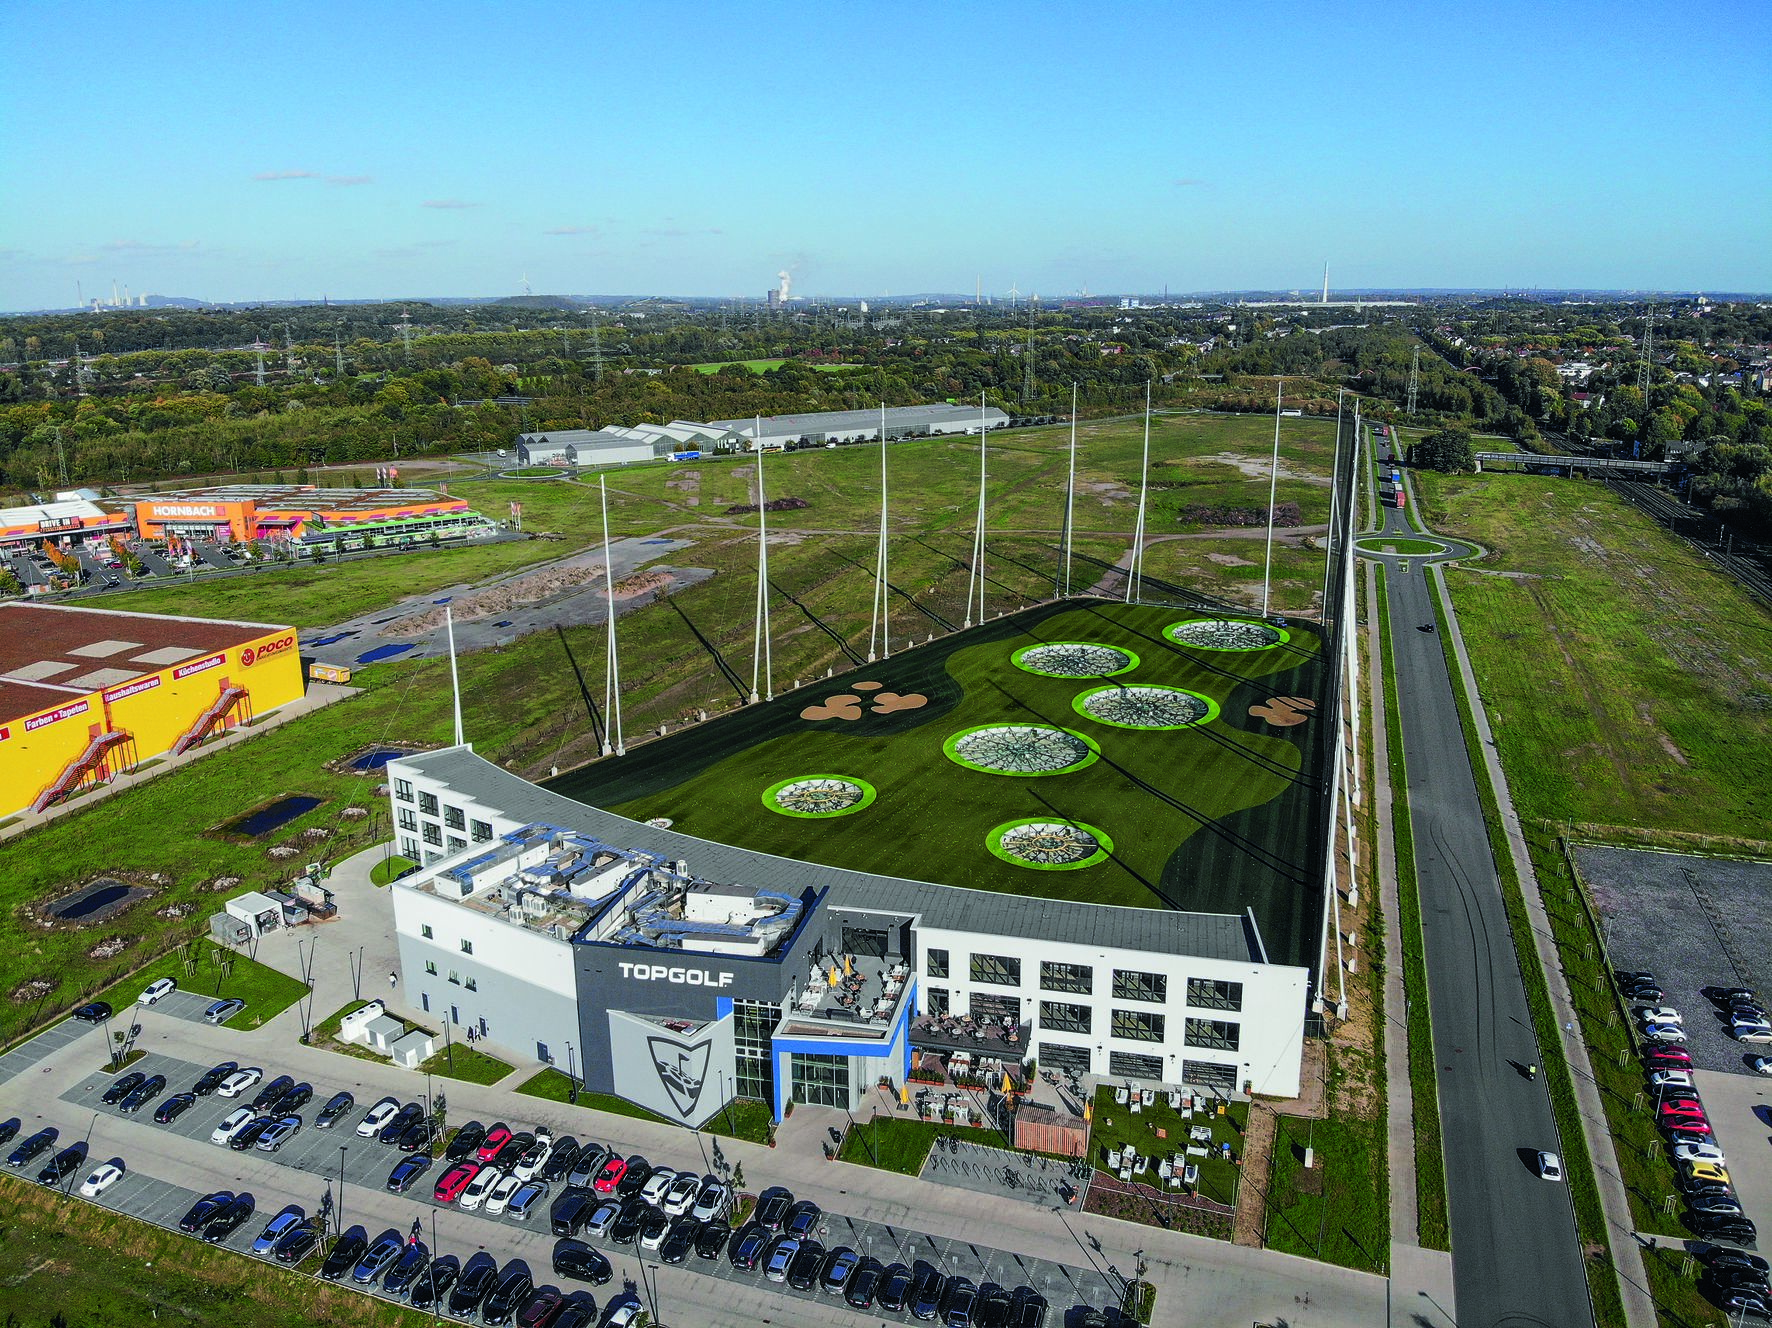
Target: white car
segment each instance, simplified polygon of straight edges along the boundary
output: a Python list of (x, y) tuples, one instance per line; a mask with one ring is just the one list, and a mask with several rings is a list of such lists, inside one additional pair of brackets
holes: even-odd
[(1682, 1143), (1674, 1147), (1674, 1160), (1679, 1163), (1696, 1162), (1709, 1162), (1719, 1166), (1726, 1166), (1726, 1159), (1722, 1149), (1717, 1145), (1710, 1143)]
[(478, 1172), (464, 1189), (459, 1198), (459, 1204), (465, 1210), (472, 1211), (478, 1209), (489, 1192), (506, 1179), (505, 1174), (499, 1167), (485, 1166)]
[(642, 1305), (636, 1300), (626, 1300), (610, 1306), (601, 1322), (601, 1328), (628, 1328), (642, 1312)]
[(691, 1213), (692, 1217), (699, 1222), (711, 1222), (723, 1216), (730, 1202), (730, 1191), (727, 1186), (717, 1181), (705, 1181), (702, 1186)]
[(165, 996), (177, 990), (176, 982), (169, 978), (162, 978), (151, 983), (137, 996), (137, 1005), (151, 1006), (155, 1004)]
[(1749, 1023), (1735, 1023), (1730, 1030), (1732, 1036), (1743, 1043), (1772, 1043), (1772, 1024), (1760, 1021)]
[(534, 1178), (542, 1168), (553, 1151), (554, 1141), (552, 1134), (545, 1128), (539, 1128), (535, 1131), (537, 1143), (529, 1149), (513, 1168), (513, 1174), (521, 1180), (527, 1181)]
[(1641, 1031), (1644, 1038), (1653, 1041), (1676, 1043), (1683, 1043), (1687, 1041), (1687, 1034), (1679, 1025), (1660, 1023), (1649, 1023), (1644, 1025)]
[(94, 1170), (91, 1174), (80, 1186), (80, 1194), (85, 1197), (96, 1198), (122, 1177), (124, 1169), (120, 1163), (114, 1161), (105, 1163)]
[(1651, 1086), (1658, 1089), (1675, 1087), (1690, 1088), (1694, 1083), (1691, 1073), (1683, 1070), (1657, 1070), (1648, 1077)]
[(1674, 1006), (1638, 1006), (1633, 1013), (1643, 1022), (1656, 1023), (1679, 1024), (1683, 1022), (1681, 1014)]
[(678, 1177), (674, 1169), (662, 1166), (652, 1173), (639, 1193), (646, 1203), (656, 1206), (661, 1203), (666, 1193)]
[(701, 1177), (693, 1173), (682, 1173), (674, 1179), (660, 1202), (661, 1210), (672, 1216), (679, 1216), (690, 1210), (701, 1188)]
[(1758, 1074), (1772, 1076), (1772, 1057), (1758, 1056), (1751, 1059), (1749, 1063), (1751, 1068)]
[(227, 1115), (212, 1131), (211, 1142), (217, 1145), (226, 1145), (254, 1118), (254, 1114), (249, 1107), (240, 1107)]
[(384, 1097), (371, 1108), (357, 1127), (356, 1132), (359, 1137), (375, 1137), (398, 1112), (401, 1104), (398, 1099), (391, 1097)]
[(234, 1098), (239, 1096), (256, 1085), (263, 1077), (263, 1070), (256, 1068), (246, 1068), (235, 1071), (222, 1080), (215, 1090), (218, 1097)]
[(505, 1174), (485, 1197), (484, 1208), (487, 1214), (492, 1215), (503, 1213), (512, 1198), (525, 1182), (515, 1174)]
[(1537, 1172), (1542, 1179), (1549, 1181), (1561, 1181), (1563, 1177), (1563, 1171), (1560, 1159), (1555, 1153), (1541, 1151), (1537, 1153)]

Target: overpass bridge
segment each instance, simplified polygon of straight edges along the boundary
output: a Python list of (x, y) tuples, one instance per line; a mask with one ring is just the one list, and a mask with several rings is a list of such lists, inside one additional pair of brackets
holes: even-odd
[(1638, 480), (1653, 480), (1667, 477), (1672, 473), (1674, 462), (1521, 452), (1475, 452), (1476, 469), (1521, 470), (1537, 474), (1577, 475)]

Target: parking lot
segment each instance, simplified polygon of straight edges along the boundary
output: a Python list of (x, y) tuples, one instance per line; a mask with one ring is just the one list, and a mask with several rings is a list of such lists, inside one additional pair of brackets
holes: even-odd
[(1730, 1038), (1723, 1017), (1700, 992), (1706, 986), (1749, 987), (1772, 999), (1772, 865), (1649, 851), (1586, 846), (1575, 849), (1578, 866), (1600, 909), (1608, 958), (1614, 970), (1647, 970), (1657, 974), (1667, 1003), (1681, 1010), (1694, 1065), (1700, 1069), (1747, 1075), (1751, 1056), (1772, 1054), (1772, 1047), (1744, 1045)]
[[(386, 1192), (386, 1176), (403, 1154), (357, 1134), (354, 1127), (375, 1099), (360, 1100), (333, 1130), (303, 1129), (274, 1154), (235, 1151), (209, 1143), (210, 1133), (222, 1118), (251, 1099), (259, 1087), (236, 1099), (205, 1097), (169, 1125), (154, 1124), (151, 1114), (160, 1099), (128, 1117), (100, 1101), (113, 1079), (95, 1071), (61, 1094), (65, 1109), (45, 1117), (64, 1129), (64, 1144), (78, 1137), (68, 1126), (89, 1118), (103, 1129), (92, 1150), (91, 1166), (114, 1153), (155, 1173), (132, 1169), (104, 1198), (106, 1205), (163, 1226), (173, 1226), (207, 1188), (249, 1189), (258, 1205), (254, 1217), (224, 1244), (246, 1250), (271, 1216), (293, 1201), (314, 1214), (329, 1189), (342, 1194), (340, 1214), (346, 1226), (361, 1222), (371, 1239), (390, 1226), (404, 1234), (416, 1218), (428, 1244), (436, 1231), (437, 1253), (468, 1254), (484, 1248), (501, 1259), (524, 1257), (541, 1282), (546, 1280), (553, 1240), (544, 1207), (526, 1223), (434, 1202), (431, 1188), (443, 1168), (435, 1165), (405, 1196)], [(1081, 1307), (1113, 1305), (1119, 1297), (1114, 1277), (1094, 1268), (1066, 1264), (827, 1211), (816, 1234), (827, 1249), (846, 1244), (885, 1263), (927, 1261), (949, 1275), (967, 1276), (977, 1283), (1035, 1287), (1053, 1306), (1052, 1324)], [(761, 1272), (740, 1272), (725, 1259), (691, 1258), (675, 1271), (736, 1286), (715, 1295), (727, 1298), (743, 1287), (820, 1304), (819, 1315), (882, 1321), (880, 1312), (858, 1316), (830, 1296), (763, 1281)], [(210, 1067), (153, 1052), (130, 1067), (146, 1075), (165, 1074), (168, 1095), (185, 1089)], [(201, 1159), (199, 1189), (161, 1173), (160, 1156), (177, 1153)], [(314, 1098), (301, 1112), (310, 1121), (335, 1088), (316, 1081)], [(604, 1245), (613, 1262), (641, 1257), (635, 1247)], [(679, 1156), (650, 1158), (657, 1165), (687, 1165), (695, 1160)], [(157, 1009), (187, 1019), (168, 996)], [(767, 1176), (751, 1176), (747, 1188), (760, 1189), (769, 1183)], [(277, 1075), (276, 1065), (265, 1065), (266, 1080)]]

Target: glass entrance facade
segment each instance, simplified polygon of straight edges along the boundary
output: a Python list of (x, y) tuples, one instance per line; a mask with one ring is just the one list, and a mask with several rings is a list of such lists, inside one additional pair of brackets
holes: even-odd
[(850, 1064), (847, 1056), (812, 1053), (792, 1053), (790, 1057), (791, 1077), (791, 1094), (793, 1102), (847, 1108), (852, 1106)]

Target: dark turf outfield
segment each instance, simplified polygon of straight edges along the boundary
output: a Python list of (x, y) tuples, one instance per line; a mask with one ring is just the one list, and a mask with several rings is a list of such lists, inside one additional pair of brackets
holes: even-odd
[[(1207, 615), (1196, 609), (1074, 600), (1026, 610), (656, 741), (561, 776), (548, 785), (557, 792), (640, 819), (669, 816), (678, 832), (802, 860), (969, 887), (1131, 906), (1239, 913), (1251, 906), (1273, 962), (1314, 964), (1318, 922), (1325, 783), (1314, 761), (1316, 719), (1282, 728), (1248, 712), (1273, 697), (1305, 697), (1324, 705), (1319, 637), (1311, 625), (1290, 624), (1291, 640), (1264, 651), (1220, 651), (1180, 646), (1163, 635), (1165, 626)], [(943, 740), (979, 724), (1054, 724), (1098, 743), (1101, 758), (1074, 773), (1025, 778), (968, 770), (944, 755)], [(1045, 817), (1080, 822), (1106, 832), (1115, 846), (1109, 860), (1077, 870), (1043, 872), (1003, 861), (988, 851), (985, 836), (1005, 821)], [(1072, 699), (1107, 682), (1177, 686), (1218, 703), (1218, 717), (1186, 729), (1148, 731), (1113, 727), (1077, 713)], [(879, 793), (870, 807), (835, 819), (800, 819), (765, 810), (763, 791), (783, 780), (820, 773), (859, 777)], [(1012, 652), (1040, 641), (1092, 641), (1134, 651), (1140, 666), (1111, 680), (1044, 677), (1015, 667)], [(803, 720), (800, 711), (871, 680), (885, 692), (927, 696), (926, 707), (852, 719)]]

